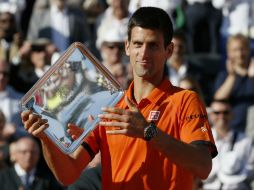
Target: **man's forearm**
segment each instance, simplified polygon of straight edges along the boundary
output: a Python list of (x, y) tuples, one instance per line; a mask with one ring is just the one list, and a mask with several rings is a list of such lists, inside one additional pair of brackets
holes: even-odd
[(209, 174), (211, 170), (212, 166), (212, 158), (211, 158), (209, 150), (206, 148), (201, 146), (197, 146), (189, 144), (179, 141), (158, 129), (158, 135), (154, 138), (152, 139), (152, 143), (155, 147), (166, 155), (173, 163), (178, 165), (190, 171), (197, 176), (202, 179), (206, 179)]
[(234, 75), (229, 75), (224, 82), (218, 89), (215, 93), (214, 98), (217, 99), (225, 99), (229, 98), (232, 92), (232, 91), (234, 85), (236, 76)]
[(59, 182), (60, 181), (62, 184), (67, 185), (72, 184), (80, 175), (83, 170), (89, 162), (90, 161), (90, 157), (88, 153), (81, 147), (78, 148), (75, 153), (75, 157), (72, 157), (69, 155), (64, 154), (53, 142), (47, 138), (42, 138), (44, 139), (41, 139), (42, 144), (42, 148), (45, 159), (49, 167)]

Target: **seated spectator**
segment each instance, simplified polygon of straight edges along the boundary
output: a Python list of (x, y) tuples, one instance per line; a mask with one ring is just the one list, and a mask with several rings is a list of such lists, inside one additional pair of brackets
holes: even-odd
[(201, 78), (201, 68), (186, 60), (185, 56), (186, 54), (186, 41), (184, 33), (181, 31), (176, 31), (174, 32), (172, 41), (174, 44), (174, 49), (171, 57), (168, 59), (167, 64), (167, 68), (166, 72), (169, 77), (170, 80), (173, 85), (178, 86), (179, 84), (179, 80), (184, 77), (188, 75), (194, 77), (198, 82)]
[(105, 32), (104, 35), (101, 40), (100, 52), (102, 61), (102, 63), (117, 79), (121, 84), (123, 88), (127, 88), (127, 77), (126, 79), (127, 71), (126, 66), (127, 64), (125, 60), (126, 56), (125, 58), (124, 43), (125, 37), (120, 34), (118, 29), (114, 28), (113, 28)]
[(240, 34), (238, 34), (230, 37), (227, 43), (227, 60), (226, 64), (228, 69), (219, 73), (215, 82), (215, 90), (214, 99), (229, 99), (232, 105), (233, 112), (234, 116), (230, 124), (232, 128), (242, 131), (245, 131), (246, 123), (247, 111), (248, 107), (254, 104), (254, 77), (253, 73), (254, 61), (251, 62), (250, 57), (250, 49), (249, 42), (248, 38)]
[(96, 31), (97, 35), (96, 46), (98, 50), (99, 50), (105, 35), (108, 31), (114, 29), (114, 30), (118, 30), (119, 35), (124, 37), (124, 40), (127, 39), (127, 28), (128, 22), (130, 15), (128, 8), (129, 0), (111, 0), (110, 3), (109, 7), (99, 16), (96, 22)]
[(5, 126), (6, 121), (5, 118), (5, 117), (2, 111), (0, 109), (0, 170), (1, 170), (6, 167), (7, 167), (8, 153), (8, 144), (6, 140), (3, 135), (3, 130)]
[(25, 189), (52, 190), (52, 189), (57, 190), (61, 188), (56, 185), (54, 180), (48, 178), (47, 174), (43, 174), (37, 169), (37, 165), (40, 155), (40, 150), (39, 146), (35, 140), (31, 137), (23, 137), (16, 141), (14, 146), (15, 146), (12, 158), (14, 162), (14, 166), (5, 169), (0, 172), (0, 190), (16, 190), (21, 188)]
[(85, 16), (77, 9), (70, 8), (66, 3), (66, 1), (60, 0), (50, 0), (50, 6), (43, 9), (38, 9), (34, 11), (31, 17), (28, 30), (27, 39), (32, 41), (38, 38), (46, 38), (56, 45), (56, 46), (61, 53), (66, 50), (69, 46), (71, 44), (76, 41), (83, 43), (89, 44), (90, 36), (90, 30), (86, 22)]
[(21, 120), (20, 115), (20, 105), (19, 105), (22, 94), (13, 89), (9, 84), (10, 74), (10, 65), (7, 61), (0, 60), (0, 99), (1, 105), (0, 103), (0, 108), (3, 112), (6, 118), (6, 123), (3, 134), (4, 134), (5, 138), (8, 138), (21, 136), (28, 133), (24, 130)]
[(212, 160), (213, 164), (212, 170), (210, 174), (207, 179), (203, 183), (203, 190), (209, 190), (249, 190), (251, 189), (250, 184), (254, 178), (254, 149), (252, 139), (246, 136), (246, 134), (232, 129), (229, 125), (230, 121), (234, 116), (231, 110), (231, 106), (227, 100), (214, 100), (211, 104), (211, 112), (209, 116), (213, 126), (212, 130), (215, 141), (218, 151), (218, 156)]
[(183, 0), (159, 0), (161, 1), (155, 0), (130, 0), (129, 7), (129, 11), (132, 13), (134, 13), (138, 8), (143, 7), (149, 6), (153, 7), (157, 7), (162, 9), (166, 11), (172, 19), (173, 23), (175, 21), (173, 17), (173, 15), (175, 12), (176, 8), (182, 4)]
[(15, 62), (15, 60), (18, 54), (18, 51), (21, 46), (23, 42), (23, 38), (21, 33), (19, 32), (18, 31), (17, 26), (15, 20), (15, 18), (13, 14), (9, 12), (0, 12), (0, 58), (8, 61), (9, 62)]
[(185, 12), (186, 20), (186, 30), (188, 45), (188, 53), (211, 53), (215, 54), (219, 52), (219, 29), (221, 21), (221, 11), (215, 8), (212, 3), (213, 0), (186, 0), (187, 4)]
[(221, 9), (222, 13), (222, 23), (219, 30), (221, 38), (220, 42), (222, 55), (223, 55), (223, 59), (226, 55), (226, 44), (228, 37), (240, 33), (244, 35), (250, 39), (252, 54), (253, 57), (254, 55), (254, 1), (252, 0), (229, 0), (231, 1), (225, 0), (213, 0), (213, 4), (217, 9)]
[[(12, 68), (12, 76), (16, 76), (13, 78), (11, 78), (10, 84), (17, 90), (23, 93), (26, 93), (43, 75), (49, 68), (51, 63), (51, 58), (53, 54), (57, 51), (56, 47), (50, 41), (46, 39), (38, 39), (31, 42), (26, 42), (19, 52), (26, 51), (25, 56), (24, 54), (18, 65), (13, 65)], [(25, 50), (22, 49), (27, 49)]]

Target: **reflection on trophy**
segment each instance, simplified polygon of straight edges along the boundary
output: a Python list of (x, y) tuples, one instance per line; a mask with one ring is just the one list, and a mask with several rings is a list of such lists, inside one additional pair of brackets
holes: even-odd
[[(87, 49), (86, 47), (79, 43), (74, 43), (44, 75), (22, 99), (21, 104), (23, 109), (31, 109), (36, 113), (41, 114), (43, 118), (48, 119), (49, 127), (45, 132), (54, 143), (65, 153), (71, 153), (81, 144), (84, 137), (96, 127), (98, 120), (97, 115), (101, 113), (101, 107), (115, 105), (122, 97), (124, 93), (121, 87), (108, 70), (101, 64), (97, 60)], [(80, 128), (79, 133), (83, 132), (78, 139), (72, 139), (67, 132), (67, 127), (68, 123), (72, 123)], [(88, 119), (89, 114), (94, 117), (94, 121), (89, 123)]]

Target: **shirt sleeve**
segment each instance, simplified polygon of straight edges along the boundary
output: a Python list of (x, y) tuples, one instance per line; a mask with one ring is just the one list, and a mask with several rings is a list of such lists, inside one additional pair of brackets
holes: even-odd
[(192, 92), (190, 93), (186, 93), (183, 98), (183, 103), (181, 107), (180, 106), (180, 110), (181, 116), (180, 114), (181, 121), (180, 128), (181, 126), (180, 133), (180, 137), (183, 142), (200, 145), (204, 145), (208, 147), (212, 157), (215, 157), (217, 154), (217, 149), (215, 145), (210, 125), (208, 120), (208, 116), (203, 102), (201, 100), (196, 93)]

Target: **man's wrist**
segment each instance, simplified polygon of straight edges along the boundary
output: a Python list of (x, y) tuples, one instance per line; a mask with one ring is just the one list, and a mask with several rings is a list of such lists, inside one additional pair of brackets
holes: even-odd
[(158, 130), (156, 124), (152, 121), (149, 125), (144, 128), (144, 140), (149, 141), (153, 138), (157, 136), (158, 134)]

